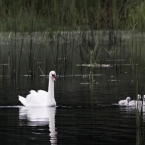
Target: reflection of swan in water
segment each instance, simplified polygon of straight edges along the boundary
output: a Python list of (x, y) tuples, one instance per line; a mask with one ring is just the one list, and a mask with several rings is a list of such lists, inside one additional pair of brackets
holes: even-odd
[[(21, 107), (19, 110), (19, 118), (20, 120), (26, 119), (28, 120), (28, 124), (26, 125), (31, 126), (40, 126), (49, 125), (50, 136), (50, 140), (51, 144), (55, 144), (57, 143), (57, 139), (56, 134), (57, 134), (55, 127), (55, 116), (56, 108), (54, 107)], [(20, 127), (21, 126), (24, 124), (20, 123)], [(23, 121), (19, 121), (21, 122)]]
[(131, 114), (135, 114), (136, 112), (136, 110), (137, 108), (133, 106), (129, 106), (123, 107), (125, 106), (120, 106), (119, 108), (120, 112), (124, 114), (124, 113)]

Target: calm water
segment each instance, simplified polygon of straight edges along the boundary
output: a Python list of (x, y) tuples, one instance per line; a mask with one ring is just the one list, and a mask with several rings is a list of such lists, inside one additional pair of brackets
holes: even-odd
[[(36, 33), (32, 36), (24, 33), (24, 35), (4, 34), (0, 37), (0, 118), (0, 144), (29, 145), (37, 144), (42, 145), (48, 144), (57, 145), (78, 145), (83, 144), (92, 145), (90, 144), (99, 145), (121, 145), (123, 144), (140, 145), (145, 143), (145, 108), (143, 108), (143, 114), (141, 111), (137, 118), (138, 112), (135, 108), (129, 107), (120, 107), (116, 104), (119, 100), (124, 99), (129, 95), (132, 99), (136, 99), (136, 93), (145, 94), (145, 89), (144, 85), (145, 79), (144, 73), (145, 55), (144, 57), (145, 51), (144, 47), (145, 43), (143, 34), (135, 35), (122, 35), (122, 32), (113, 33), (94, 33), (93, 36), (89, 33), (76, 32), (74, 33), (62, 33), (59, 35), (56, 34), (53, 38), (49, 38), (44, 35)], [(22, 106), (18, 100), (18, 95), (26, 96), (31, 89), (37, 90), (40, 89), (47, 90), (48, 86), (48, 78), (39, 75), (46, 74), (52, 69), (56, 68), (58, 77), (55, 86), (55, 97), (57, 104), (57, 108), (41, 107), (30, 107), (26, 108)], [(93, 69), (94, 74), (92, 80), (93, 83), (90, 83), (89, 76), (90, 68), (85, 64), (90, 64), (90, 50), (94, 49), (96, 45), (98, 46), (96, 55), (94, 57), (98, 66)], [(14, 77), (15, 75), (19, 75), (19, 79), (12, 79), (10, 76)], [(136, 124), (138, 118), (140, 121), (140, 127)], [(28, 75), (35, 76), (33, 79)]]
[[(102, 68), (101, 72), (95, 74), (93, 78), (94, 82), (92, 86), (89, 83), (89, 78), (87, 74), (85, 75), (64, 76), (59, 74), (56, 82), (55, 83), (55, 96), (57, 104), (57, 108), (45, 107), (31, 107), (25, 108), (18, 102), (17, 97), (19, 93), (24, 96), (27, 95), (30, 89), (36, 89), (34, 90), (42, 89), (47, 90), (47, 78), (42, 77), (38, 77), (32, 80), (31, 78), (25, 76), (21, 76), (18, 80), (12, 79), (8, 76), (2, 77), (0, 79), (0, 89), (1, 87), (0, 96), (0, 144), (13, 144), (17, 145), (21, 144), (25, 145), (26, 144), (39, 144), (68, 145), (85, 144), (89, 145), (94, 144), (118, 145), (126, 144), (137, 145), (136, 141), (143, 142), (141, 131), (136, 129), (136, 109), (129, 107), (119, 107), (116, 103), (121, 99), (125, 99), (128, 95), (133, 97), (135, 92), (133, 91), (133, 87), (131, 82), (130, 75), (126, 72), (116, 76), (113, 74), (114, 70), (107, 68)], [(103, 72), (107, 71), (109, 75), (104, 75)], [(142, 127), (145, 121), (141, 119)]]

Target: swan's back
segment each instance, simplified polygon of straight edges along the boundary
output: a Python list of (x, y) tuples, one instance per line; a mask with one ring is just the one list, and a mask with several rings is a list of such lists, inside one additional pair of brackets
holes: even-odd
[(129, 106), (136, 106), (137, 102), (134, 100), (133, 100), (129, 102)]
[(32, 91), (31, 89), (30, 94), (29, 93), (26, 97), (26, 103), (27, 101), (26, 106), (48, 106), (47, 103), (48, 99), (47, 101), (48, 96), (48, 92), (44, 91), (43, 92), (42, 94), (42, 90), (41, 90), (37, 92), (33, 90)]
[(129, 102), (129, 106), (137, 106), (135, 107), (139, 106), (142, 106), (141, 95), (139, 93), (137, 96), (137, 100), (133, 100)]
[(142, 106), (142, 101), (133, 100), (129, 102), (129, 106)]
[(128, 97), (124, 100), (120, 100), (118, 103), (119, 105), (124, 106), (128, 105), (129, 102), (131, 98), (129, 97)]
[(26, 101), (27, 102), (25, 106), (56, 106), (56, 103), (54, 98), (50, 96), (49, 92), (47, 92), (43, 90), (38, 90), (38, 92), (37, 92), (33, 90), (32, 90), (28, 96), (27, 94)]
[(127, 105), (127, 101), (125, 100), (121, 100), (117, 103), (120, 105)]

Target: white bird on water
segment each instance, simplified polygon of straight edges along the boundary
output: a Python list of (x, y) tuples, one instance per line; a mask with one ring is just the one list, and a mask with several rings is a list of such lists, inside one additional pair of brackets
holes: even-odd
[(137, 96), (137, 100), (133, 100), (129, 102), (129, 106), (137, 106), (135, 107), (139, 106), (142, 106), (141, 95), (139, 93)]
[(54, 71), (50, 71), (49, 76), (48, 92), (47, 92), (43, 90), (38, 90), (37, 92), (33, 90), (30, 91), (30, 94), (27, 95), (26, 98), (22, 97), (23, 96), (18, 96), (20, 102), (25, 106), (36, 106), (34, 107), (41, 106), (56, 106), (56, 102), (54, 96), (54, 82), (56, 79), (56, 72)]
[(129, 103), (131, 99), (132, 98), (128, 97), (124, 100), (121, 100), (117, 103), (121, 106), (125, 106), (129, 105)]

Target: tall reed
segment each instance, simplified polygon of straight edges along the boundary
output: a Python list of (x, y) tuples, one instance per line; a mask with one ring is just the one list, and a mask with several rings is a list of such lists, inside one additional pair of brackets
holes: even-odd
[(136, 23), (136, 29), (141, 30), (145, 30), (144, 25), (144, 11), (145, 11), (144, 7), (145, 3), (141, 0), (135, 1), (136, 0), (130, 1), (123, 1), (117, 2), (114, 0), (109, 0), (105, 1), (99, 0), (98, 1), (94, 0), (91, 1), (91, 4), (89, 0), (79, 0), (81, 1), (72, 0), (71, 2), (60, 0), (61, 1), (53, 0), (48, 1), (44, 0), (41, 1), (37, 0), (29, 2), (29, 1), (18, 0), (14, 1), (9, 1), (9, 2), (2, 0), (0, 4), (0, 16), (1, 20), (0, 25), (0, 31), (14, 31), (21, 32), (28, 31), (26, 32), (37, 31), (48, 31), (49, 29), (56, 30), (74, 30), (74, 28), (79, 30), (88, 29), (86, 30), (93, 29), (127, 29), (125, 30), (131, 29)]

